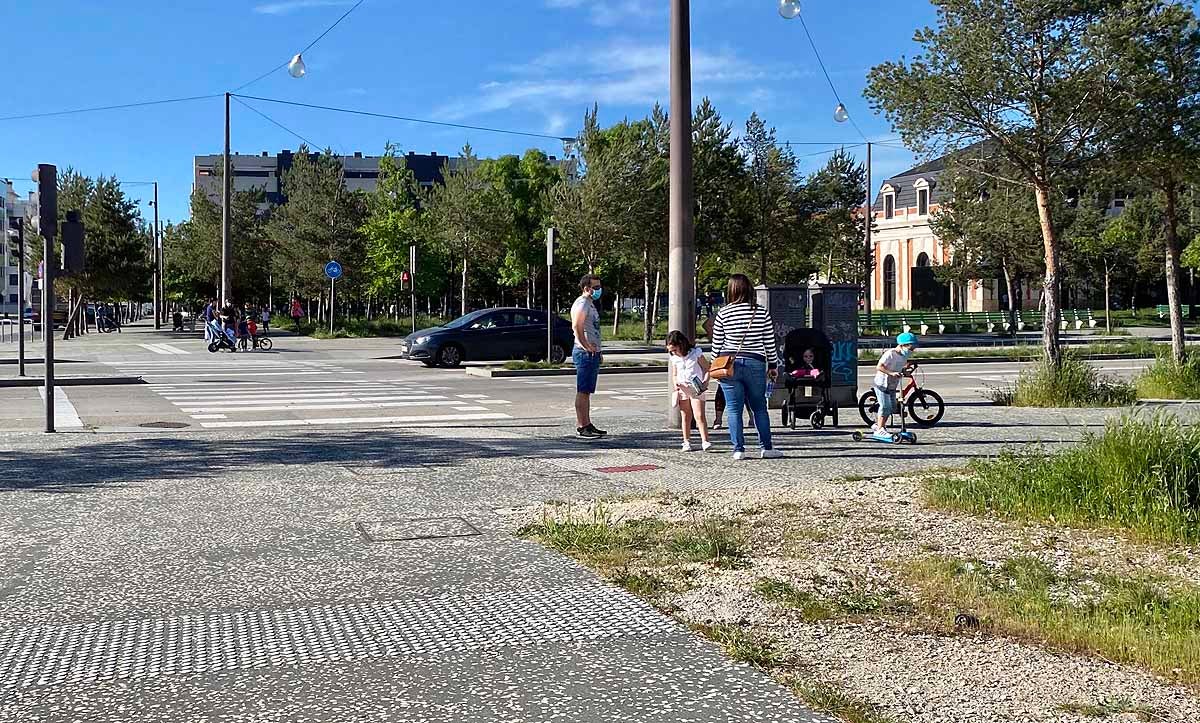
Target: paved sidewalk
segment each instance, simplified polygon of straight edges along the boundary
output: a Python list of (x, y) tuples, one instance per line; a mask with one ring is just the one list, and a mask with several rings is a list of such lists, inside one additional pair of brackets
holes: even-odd
[[(685, 490), (796, 484), (850, 474), (884, 474), (963, 462), (1013, 444), (1069, 442), (1103, 422), (1105, 412), (973, 408), (968, 421), (922, 433), (929, 444), (903, 448), (852, 442), (845, 430), (780, 432), (777, 442), (789, 459), (735, 463), (726, 455), (674, 452), (675, 436), (648, 417), (631, 417), (612, 439), (591, 443), (570, 438), (563, 426), (224, 434), (204, 433), (142, 437), (114, 434), (4, 435), (0, 528), (0, 721), (241, 721), (815, 721), (787, 691), (621, 590), (609, 586), (565, 558), (512, 536), (499, 510), (548, 501)], [(649, 464), (645, 471), (611, 475), (597, 468)]]

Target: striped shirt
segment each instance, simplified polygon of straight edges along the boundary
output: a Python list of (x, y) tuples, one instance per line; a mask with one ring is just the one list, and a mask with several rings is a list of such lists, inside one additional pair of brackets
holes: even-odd
[(742, 353), (755, 355), (762, 358), (771, 366), (778, 366), (779, 360), (777, 345), (773, 322), (769, 313), (765, 308), (752, 306), (747, 303), (735, 303), (723, 307), (717, 314), (713, 328), (712, 349), (714, 354), (724, 354), (737, 352), (740, 343)]

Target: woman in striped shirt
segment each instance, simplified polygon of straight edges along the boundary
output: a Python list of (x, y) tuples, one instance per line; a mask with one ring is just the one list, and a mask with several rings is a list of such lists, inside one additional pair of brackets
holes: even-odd
[(745, 458), (745, 441), (742, 423), (743, 407), (748, 405), (753, 414), (761, 448), (761, 458), (766, 459), (782, 457), (782, 453), (773, 449), (766, 395), (766, 382), (768, 377), (774, 382), (778, 374), (779, 357), (773, 323), (768, 311), (758, 306), (750, 280), (743, 274), (733, 274), (729, 280), (726, 306), (718, 312), (713, 326), (712, 347), (714, 355), (736, 354), (733, 376), (719, 381), (726, 400), (726, 420), (734, 450), (734, 460)]

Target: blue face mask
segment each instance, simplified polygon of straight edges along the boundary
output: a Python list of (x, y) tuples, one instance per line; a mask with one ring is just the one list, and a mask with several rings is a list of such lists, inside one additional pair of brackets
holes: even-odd
[(913, 351), (912, 348), (904, 348), (899, 351), (900, 355), (905, 358), (909, 357)]
[(602, 288), (595, 288), (597, 289), (592, 289), (591, 294), (591, 298), (594, 300), (599, 300), (602, 295)]

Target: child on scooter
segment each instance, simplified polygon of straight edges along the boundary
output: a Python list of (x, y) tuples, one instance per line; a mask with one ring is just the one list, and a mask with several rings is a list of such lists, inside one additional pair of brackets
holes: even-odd
[(691, 438), (691, 426), (695, 418), (700, 433), (702, 450), (707, 451), (712, 447), (706, 418), (705, 409), (708, 382), (707, 377), (710, 364), (700, 348), (696, 346), (681, 331), (672, 331), (667, 338), (667, 349), (670, 355), (670, 366), (674, 391), (673, 403), (680, 409), (682, 420), (681, 426), (683, 439), (681, 450), (685, 452), (692, 451)]
[(878, 435), (887, 435), (887, 425), (891, 416), (896, 413), (897, 395), (903, 371), (907, 366), (909, 357), (917, 345), (918, 337), (908, 331), (897, 336), (895, 347), (884, 352), (877, 366), (873, 383), (873, 387), (879, 408), (877, 423), (872, 429), (872, 433)]

